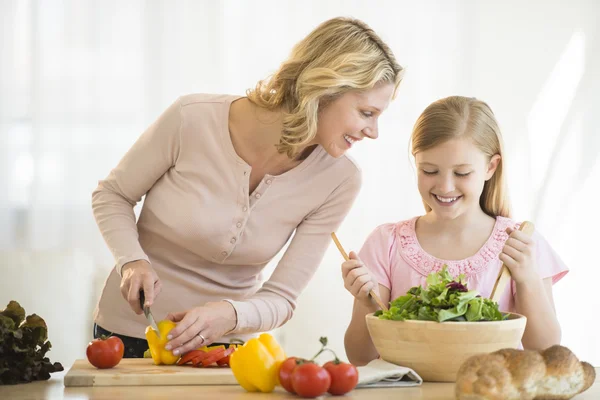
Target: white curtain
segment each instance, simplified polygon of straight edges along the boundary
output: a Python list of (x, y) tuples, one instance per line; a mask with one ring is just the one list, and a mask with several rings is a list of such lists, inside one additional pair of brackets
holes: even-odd
[[(407, 72), (398, 96), (381, 119), (381, 136), (376, 142), (364, 142), (351, 151), (363, 168), (364, 186), (360, 196), (338, 235), (347, 249), (358, 249), (370, 231), (379, 224), (423, 213), (408, 152), (408, 137), (416, 117), (432, 100), (452, 94), (475, 96), (488, 102), (497, 114), (506, 141), (509, 185), (517, 219), (531, 219), (572, 270), (555, 288), (556, 305), (563, 330), (563, 342), (579, 356), (600, 366), (600, 354), (595, 317), (600, 305), (596, 292), (600, 276), (596, 252), (600, 219), (595, 205), (600, 197), (600, 76), (600, 33), (595, 22), (600, 16), (600, 3), (593, 0), (564, 2), (531, 1), (527, 2), (427, 1), (179, 1), (5, 0), (0, 2), (0, 237), (0, 254), (71, 254), (72, 250), (94, 261), (85, 265), (103, 276), (113, 263), (91, 215), (90, 198), (98, 179), (104, 178), (142, 131), (179, 95), (195, 92), (241, 93), (277, 68), (294, 44), (324, 19), (341, 15), (359, 17), (371, 25), (389, 44)], [(316, 351), (319, 336), (328, 336), (335, 350), (343, 355), (343, 334), (350, 317), (352, 300), (344, 290), (339, 271), (341, 258), (332, 245), (317, 275), (302, 296), (295, 317), (277, 333), (289, 354), (308, 356)], [(16, 293), (47, 300), (52, 292), (76, 285), (82, 287), (73, 298), (97, 292), (97, 283), (68, 282), (59, 274), (32, 294), (23, 283)], [(11, 280), (5, 275), (10, 257), (2, 256), (2, 283), (6, 289)], [(56, 306), (69, 310), (88, 304), (75, 299)], [(9, 301), (8, 291), (0, 289), (0, 308)], [(50, 335), (63, 335), (61, 326), (50, 326)], [(66, 262), (78, 262), (79, 257), (65, 257)], [(35, 273), (24, 264), (22, 274)], [(88, 331), (74, 333), (87, 338)]]

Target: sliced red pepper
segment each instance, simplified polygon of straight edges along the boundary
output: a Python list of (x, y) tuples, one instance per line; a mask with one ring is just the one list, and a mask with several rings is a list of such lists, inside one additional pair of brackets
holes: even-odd
[(231, 346), (228, 349), (224, 354), (223, 358), (222, 358), (219, 360), (217, 360), (217, 365), (220, 366), (229, 366), (230, 359), (230, 355), (235, 351), (236, 351), (236, 347)]
[(224, 357), (219, 360), (217, 360), (217, 365), (221, 367), (228, 367), (229, 365), (230, 357), (229, 355)]
[(217, 349), (201, 361), (202, 367), (206, 367), (214, 363), (218, 360), (222, 358), (223, 358), (225, 351), (224, 349)]
[(177, 365), (182, 365), (187, 363), (191, 361), (196, 357), (202, 354), (206, 353), (202, 350), (192, 350), (182, 356), (180, 360), (177, 363)]
[(221, 352), (225, 350), (222, 348), (216, 348), (208, 351), (203, 351), (197, 355), (197, 356), (192, 359), (192, 365), (195, 367), (201, 366), (202, 361), (208, 357), (209, 357), (217, 352)]
[(229, 348), (227, 349), (218, 349), (222, 351), (219, 351), (214, 353), (202, 360), (202, 365), (205, 367), (213, 364), (224, 358), (229, 356), (234, 350), (233, 348)]
[(183, 355), (177, 364), (182, 365), (192, 362), (190, 363), (195, 367), (205, 367), (215, 363), (219, 366), (229, 366), (229, 356), (236, 350), (236, 346), (230, 346), (227, 350), (223, 345), (218, 347), (193, 350)]
[(199, 366), (203, 359), (204, 359), (208, 356), (209, 352), (204, 352), (203, 350), (202, 354), (198, 354), (197, 356), (192, 359), (192, 364), (194, 367)]

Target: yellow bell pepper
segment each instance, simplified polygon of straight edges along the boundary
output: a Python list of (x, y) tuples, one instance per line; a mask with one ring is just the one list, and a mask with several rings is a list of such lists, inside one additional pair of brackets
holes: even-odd
[(278, 374), (280, 365), (286, 358), (285, 353), (275, 339), (269, 334), (263, 333), (257, 338), (250, 339), (242, 346), (236, 349), (230, 356), (230, 367), (238, 383), (246, 390), (250, 392), (272, 392), (278, 383)]
[(175, 356), (171, 351), (164, 348), (168, 341), (167, 336), (172, 329), (175, 328), (176, 324), (169, 320), (162, 320), (157, 325), (160, 336), (159, 336), (152, 327), (148, 326), (145, 331), (145, 335), (148, 343), (149, 348), (154, 364), (158, 365), (162, 364), (169, 365), (175, 364), (178, 360), (180, 356)]

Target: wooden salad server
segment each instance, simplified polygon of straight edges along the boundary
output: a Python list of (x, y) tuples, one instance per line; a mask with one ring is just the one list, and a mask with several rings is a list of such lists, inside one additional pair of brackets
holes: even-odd
[[(332, 232), (331, 235), (333, 240), (337, 247), (339, 251), (346, 261), (349, 261), (349, 258), (338, 239), (334, 232)], [(385, 311), (388, 311), (388, 307), (384, 304), (378, 295), (372, 290), (368, 293), (375, 301), (380, 308)]]
[[(500, 297), (504, 291), (505, 287), (509, 282), (511, 278), (510, 272), (504, 263), (503, 263), (490, 296), (490, 299), (495, 302), (498, 302)], [(528, 221), (523, 221), (520, 226), (518, 230), (523, 232), (530, 236), (533, 234), (535, 228), (533, 223)]]

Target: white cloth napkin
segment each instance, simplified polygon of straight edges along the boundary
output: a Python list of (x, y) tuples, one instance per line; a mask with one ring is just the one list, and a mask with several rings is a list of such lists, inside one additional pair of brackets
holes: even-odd
[(421, 377), (412, 369), (396, 365), (380, 359), (375, 359), (366, 365), (357, 367), (359, 374), (357, 388), (391, 387), (412, 386), (416, 386), (421, 385), (423, 381)]

